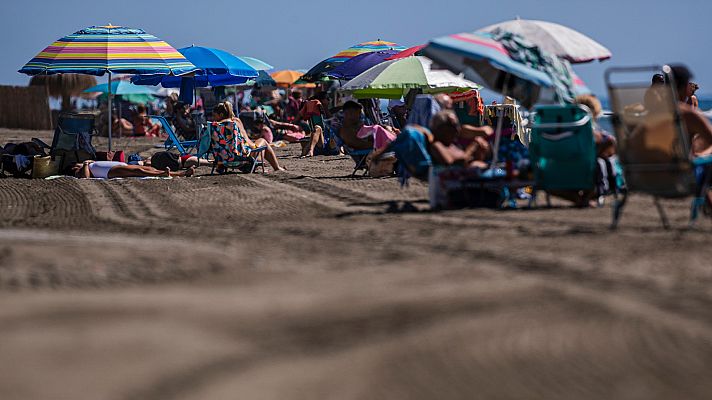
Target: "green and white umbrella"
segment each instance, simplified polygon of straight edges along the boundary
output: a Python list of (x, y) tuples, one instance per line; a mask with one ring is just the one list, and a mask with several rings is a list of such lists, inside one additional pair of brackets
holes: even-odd
[(367, 98), (398, 99), (404, 96), (410, 89), (421, 89), (425, 94), (448, 93), (473, 89), (478, 89), (482, 86), (444, 69), (434, 69), (432, 60), (422, 56), (413, 56), (384, 62), (369, 69), (345, 84), (340, 90), (351, 93), (355, 98)]

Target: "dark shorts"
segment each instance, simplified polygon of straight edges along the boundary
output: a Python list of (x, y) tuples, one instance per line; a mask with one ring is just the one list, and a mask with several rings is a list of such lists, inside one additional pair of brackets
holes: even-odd
[(313, 131), (310, 124), (304, 121), (299, 121), (297, 124), (305, 133), (310, 134), (313, 132)]
[(323, 146), (319, 146), (315, 147), (314, 151), (314, 155), (322, 155), (329, 156), (338, 155), (339, 151), (338, 147), (334, 148), (329, 147), (328, 143), (325, 142)]

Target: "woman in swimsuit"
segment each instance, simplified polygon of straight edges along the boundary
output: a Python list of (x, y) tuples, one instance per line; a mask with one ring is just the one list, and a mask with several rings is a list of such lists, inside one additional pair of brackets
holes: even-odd
[(70, 168), (71, 175), (80, 178), (98, 178), (105, 179), (131, 177), (188, 177), (193, 175), (195, 169), (192, 167), (185, 171), (173, 172), (168, 168), (161, 170), (148, 166), (134, 165), (130, 165), (122, 162), (110, 161), (97, 161), (90, 160), (76, 164)]

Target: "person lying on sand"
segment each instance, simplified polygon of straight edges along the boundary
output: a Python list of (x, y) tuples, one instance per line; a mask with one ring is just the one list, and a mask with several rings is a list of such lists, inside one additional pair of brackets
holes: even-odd
[(106, 179), (132, 177), (188, 177), (194, 175), (194, 166), (185, 171), (173, 172), (168, 168), (161, 170), (149, 166), (131, 165), (122, 162), (110, 161), (97, 161), (89, 160), (82, 163), (78, 163), (70, 168), (70, 175), (80, 178), (95, 178)]

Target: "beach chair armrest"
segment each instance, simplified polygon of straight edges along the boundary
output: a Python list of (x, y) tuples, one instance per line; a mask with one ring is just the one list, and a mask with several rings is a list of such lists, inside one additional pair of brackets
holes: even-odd
[(262, 152), (262, 151), (266, 150), (268, 146), (260, 146), (262, 147), (253, 148), (255, 149), (250, 149), (250, 153)]

